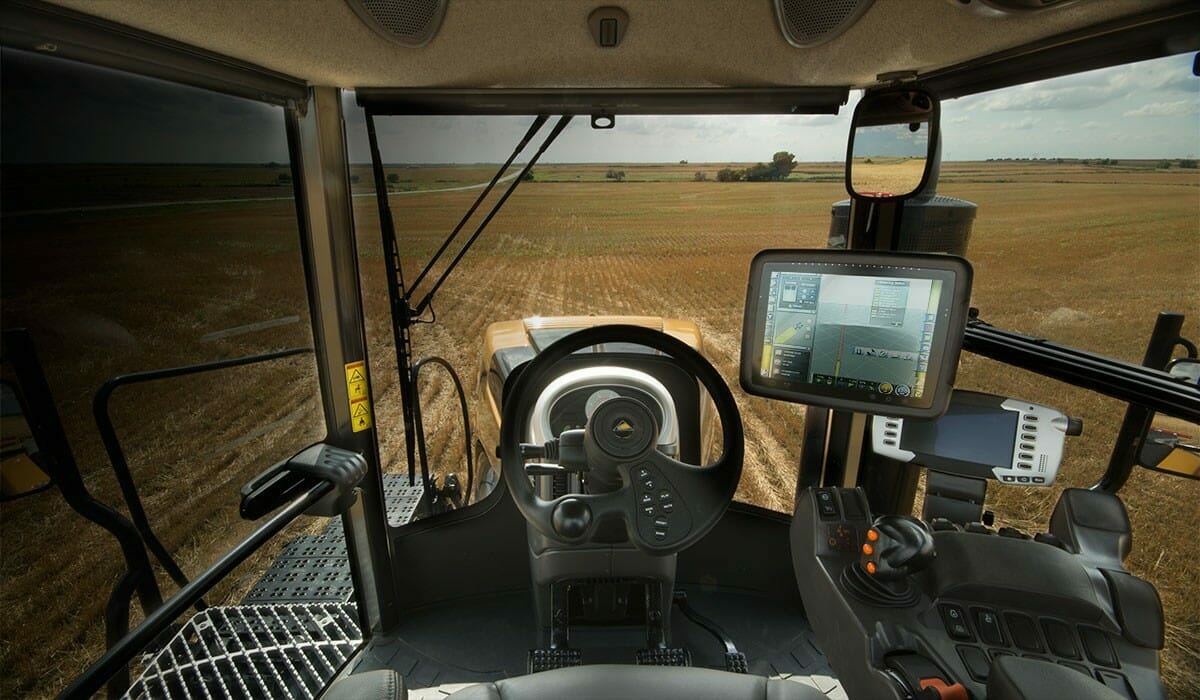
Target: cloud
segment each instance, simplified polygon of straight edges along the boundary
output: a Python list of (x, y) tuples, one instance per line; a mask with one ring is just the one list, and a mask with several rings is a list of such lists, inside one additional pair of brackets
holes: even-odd
[(1078, 110), (1094, 108), (1107, 102), (1115, 97), (1106, 87), (1093, 87), (1087, 86), (1049, 89), (1039, 86), (1023, 86), (981, 99), (972, 108), (987, 111), (1027, 111), (1056, 109), (1067, 110)]
[(1193, 100), (1180, 100), (1171, 102), (1159, 102), (1147, 104), (1137, 109), (1125, 112), (1123, 117), (1157, 117), (1180, 116), (1196, 113), (1198, 104)]
[(1000, 127), (1007, 130), (1032, 130), (1040, 121), (1040, 119), (1030, 117), (1017, 121), (1004, 123)]
[(996, 111), (1086, 110), (1124, 99), (1147, 102), (1149, 96), (1160, 98), (1176, 93), (1195, 95), (1200, 82), (1191, 72), (1191, 56), (1180, 56), (1142, 64), (1118, 66), (1009, 88), (965, 99), (971, 110)]

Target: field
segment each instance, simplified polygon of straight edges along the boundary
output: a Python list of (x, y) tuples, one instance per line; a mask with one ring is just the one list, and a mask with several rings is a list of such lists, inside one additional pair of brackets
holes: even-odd
[[(82, 168), (57, 195), (21, 183), (5, 169), (2, 284), (4, 326), (30, 326), (88, 486), (99, 499), (117, 504), (120, 497), (91, 419), (91, 397), (106, 378), (118, 374), (311, 344), (291, 201), (280, 168), (209, 169), (160, 167), (125, 173), (120, 197), (103, 186), (113, 169)], [(713, 183), (719, 164), (643, 165), (627, 164), (538, 166), (534, 182), (523, 184), (436, 298), (437, 323), (415, 330), (415, 353), (445, 355), (474, 390), (484, 327), (494, 321), (533, 315), (648, 314), (695, 320), (705, 334), (706, 354), (734, 387), (748, 259), (763, 247), (824, 247), (832, 203), (845, 197), (839, 165), (802, 163), (785, 183)], [(1193, 340), (1200, 315), (1200, 173), (1126, 162), (1116, 166), (1042, 162), (945, 163), (939, 191), (980, 205), (968, 252), (977, 273), (972, 303), (989, 322), (1138, 362), (1158, 310), (1183, 311)], [(313, 363), (305, 357), (205, 376), (122, 389), (112, 410), (155, 530), (190, 574), (199, 571), (250, 529), (236, 515), (237, 490), (251, 475), (323, 434)], [(0, 505), (0, 696), (52, 695), (101, 653), (104, 598), (122, 567), (111, 539), (71, 512), (54, 492)], [(1166, 683), (1181, 698), (1200, 684), (1200, 563), (1176, 543), (1180, 533), (1200, 529), (1200, 484), (1137, 470), (1123, 492), (1136, 532), (1129, 568), (1157, 585), (1167, 611)], [(1044, 529), (1061, 486), (1088, 486), (1102, 475), (1123, 410), (1119, 403), (967, 354), (957, 385), (1049, 403), (1084, 419), (1085, 435), (1071, 439), (1059, 483), (1048, 489), (992, 488), (988, 504), (1000, 522), (1032, 532)], [(452, 189), (486, 181), (492, 171), (484, 166), (395, 168), (393, 208), (410, 281), (477, 194)], [(390, 470), (403, 471), (403, 434), (375, 200), (355, 198), (372, 379), (382, 451)], [(747, 434), (747, 463), (738, 498), (786, 512), (791, 509), (804, 408), (747, 397), (735, 388)], [(424, 392), (430, 453), (440, 472), (461, 471), (461, 427), (446, 383), (433, 374)], [(273, 554), (267, 550), (208, 598), (210, 603), (238, 601)], [(62, 198), (95, 206), (186, 201), (183, 205), (63, 212)], [(273, 320), (281, 324), (214, 338), (217, 332)], [(369, 193), (369, 169), (356, 165), (356, 193)], [(199, 204), (195, 200), (263, 198), (262, 202)], [(164, 180), (186, 189), (174, 199), (163, 191)], [(627, 173), (622, 183), (604, 177), (611, 168)], [(52, 211), (18, 216), (21, 208)]]

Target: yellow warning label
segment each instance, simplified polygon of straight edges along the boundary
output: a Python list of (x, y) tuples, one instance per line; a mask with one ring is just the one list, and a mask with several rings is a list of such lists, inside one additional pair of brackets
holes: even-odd
[(371, 409), (368, 399), (369, 392), (367, 372), (364, 360), (345, 364), (346, 380), (350, 408), (352, 428), (353, 432), (361, 432), (372, 427)]
[(371, 411), (369, 403), (365, 397), (357, 400), (351, 400), (350, 404), (352, 428), (353, 432), (360, 432), (371, 428), (372, 424)]
[(357, 399), (365, 399), (368, 395), (368, 381), (364, 361), (360, 361), (351, 363), (345, 365), (347, 389), (350, 402), (352, 403)]

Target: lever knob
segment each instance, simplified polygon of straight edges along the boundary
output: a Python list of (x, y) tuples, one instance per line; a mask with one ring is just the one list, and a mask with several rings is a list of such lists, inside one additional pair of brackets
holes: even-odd
[(869, 574), (879, 580), (886, 581), (902, 579), (926, 567), (936, 555), (932, 534), (925, 523), (911, 516), (885, 515), (876, 519), (869, 530), (861, 549), (860, 565)]
[(580, 499), (574, 498), (566, 498), (559, 502), (555, 507), (552, 513), (552, 524), (556, 532), (566, 538), (573, 539), (580, 537), (586, 533), (592, 521), (592, 513), (590, 507)]

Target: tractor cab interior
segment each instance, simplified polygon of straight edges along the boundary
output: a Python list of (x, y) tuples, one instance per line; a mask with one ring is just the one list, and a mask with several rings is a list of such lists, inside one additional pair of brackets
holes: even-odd
[[(5, 421), (22, 420), (18, 441), (5, 432), (5, 499), (13, 472), (38, 476), (13, 497), (49, 491), (118, 540), (127, 570), (109, 594), (103, 654), (61, 690), (62, 697), (113, 697), (493, 698), (884, 699), (1166, 698), (1160, 664), (1170, 625), (1154, 583), (1126, 566), (1135, 537), (1120, 491), (1136, 466), (1196, 479), (1199, 451), (1177, 424), (1200, 423), (1195, 345), (1185, 338), (1182, 314), (1161, 314), (1141, 365), (988, 324), (971, 291), (995, 266), (967, 251), (973, 204), (935, 195), (945, 142), (943, 101), (1058, 76), (1200, 50), (1200, 10), (1189, 2), (965, 0), (728, 3), (539, 1), (517, 8), (443, 0), (336, 0), (289, 3), (15, 0), (0, 10), (0, 41), (10, 56), (41, 54), (237, 96), (280, 108), (286, 127), (289, 187), (296, 211), (313, 346), (113, 377), (99, 390), (93, 409), (127, 509), (104, 506), (81, 477), (30, 331), (4, 326)], [(485, 279), (472, 294), (488, 321), (482, 338), (437, 334), (436, 301), (480, 245), (519, 249), (526, 239), (497, 226), (550, 169), (569, 198), (580, 176), (551, 155), (579, 147), (583, 122), (601, 136), (639, 118), (817, 119), (838, 113), (859, 89), (840, 167), (822, 175), (844, 184), (850, 199), (836, 206), (827, 246), (766, 246), (733, 262), (745, 304), (702, 326), (646, 293), (629, 302), (567, 314), (520, 317)], [(153, 533), (106, 409), (117, 387), (312, 355), (325, 435), (240, 485), (240, 514), (255, 529), (205, 569), (185, 574)], [(977, 357), (1120, 402), (1124, 410), (1110, 463), (1091, 488), (1062, 488), (1049, 517), (1028, 531), (993, 523), (987, 494), (1053, 486), (1081, 421), (1074, 409), (956, 385), (960, 367)], [(418, 117), (434, 131), (454, 123), (463, 144), (488, 141), (487, 157), (465, 162), (491, 179), (465, 185), (447, 175), (414, 184), (423, 162), (390, 151)], [(288, 544), (242, 603), (204, 606), (203, 597), (302, 515), (324, 519), (321, 534)], [(785, 512), (745, 502), (741, 488), (763, 468), (788, 475)], [(802, 432), (788, 434), (798, 465), (747, 427), (766, 416), (801, 413)], [(771, 162), (722, 171), (746, 186), (787, 181), (795, 157), (783, 151)], [(344, 569), (346, 590), (253, 601), (255, 591), (327, 580), (323, 567)], [(403, 217), (432, 192), (447, 196), (436, 237)], [(457, 403), (434, 421), (421, 376), (440, 371)], [(564, 198), (527, 217), (529, 236), (575, 216)], [(445, 350), (419, 359), (416, 338), (467, 347), (479, 366), (456, 367)], [(460, 408), (464, 473), (439, 464), (433, 444), (456, 444)], [(702, 206), (690, 193), (636, 205), (668, 214)], [(395, 361), (395, 412), (385, 413), (377, 368)], [(630, 222), (619, 255), (653, 257)], [(613, 194), (603, 214), (623, 221), (636, 204)], [(670, 245), (722, 248), (724, 241), (679, 236)], [(587, 272), (618, 288), (629, 282), (599, 264)], [(677, 267), (657, 270), (659, 278), (705, 274)], [(586, 226), (560, 252), (589, 246)], [(617, 192), (627, 173), (612, 167), (604, 176)], [(548, 269), (557, 262), (529, 255), (526, 267)], [(444, 316), (461, 310), (459, 295), (440, 307)], [(559, 298), (580, 281), (563, 276)], [(143, 614), (129, 627), (134, 597)]]

